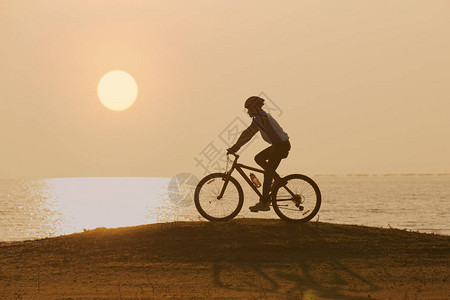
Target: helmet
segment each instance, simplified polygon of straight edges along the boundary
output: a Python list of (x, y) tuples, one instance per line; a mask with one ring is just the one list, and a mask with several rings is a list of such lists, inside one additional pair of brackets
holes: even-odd
[(252, 106), (261, 107), (264, 105), (264, 99), (261, 98), (257, 96), (251, 96), (253, 97), (249, 97), (245, 102), (244, 108), (248, 108)]

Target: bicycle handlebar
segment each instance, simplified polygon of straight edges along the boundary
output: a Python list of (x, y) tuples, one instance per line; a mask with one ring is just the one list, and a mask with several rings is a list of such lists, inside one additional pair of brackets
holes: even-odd
[(228, 155), (232, 155), (235, 156), (236, 159), (239, 158), (239, 155), (235, 153), (227, 153), (227, 157)]

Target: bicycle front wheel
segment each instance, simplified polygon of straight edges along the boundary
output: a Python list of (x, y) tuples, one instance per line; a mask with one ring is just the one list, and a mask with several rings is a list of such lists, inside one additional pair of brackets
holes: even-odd
[(290, 222), (297, 222), (301, 223), (309, 221), (318, 213), (321, 203), (321, 194), (318, 185), (310, 178), (304, 175), (298, 174), (293, 174), (283, 178), (283, 185), (278, 187), (273, 193), (272, 202), (274, 210), (279, 217), (284, 220)]
[[(194, 196), (194, 201), (197, 209), (203, 217), (211, 221), (226, 221), (235, 217), (240, 211), (243, 205), (243, 192), (242, 188), (236, 179), (230, 176), (229, 181), (226, 181), (227, 175), (223, 173), (213, 173), (203, 178), (197, 185)], [(226, 184), (225, 190), (222, 197), (219, 200), (219, 196), (223, 189), (225, 182)]]

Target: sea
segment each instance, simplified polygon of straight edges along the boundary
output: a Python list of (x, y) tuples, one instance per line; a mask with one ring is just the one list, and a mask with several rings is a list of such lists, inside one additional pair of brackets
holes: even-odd
[[(80, 232), (101, 227), (110, 228), (179, 221), (205, 221), (198, 213), (192, 200), (195, 187), (198, 180), (195, 176), (186, 173), (169, 178), (147, 177), (58, 178), (40, 179), (0, 179), (0, 242), (23, 241), (57, 236)], [(351, 175), (321, 175), (311, 176), (319, 185), (322, 195), (322, 203), (319, 213), (312, 221), (371, 226), (383, 228), (391, 228), (437, 234), (450, 235), (450, 174), (414, 174), (402, 175), (390, 174), (380, 175), (355, 174)], [(248, 207), (257, 201), (257, 197), (249, 187), (243, 185), (245, 197), (244, 206), (237, 218), (279, 218), (273, 211), (254, 213), (248, 212)]]

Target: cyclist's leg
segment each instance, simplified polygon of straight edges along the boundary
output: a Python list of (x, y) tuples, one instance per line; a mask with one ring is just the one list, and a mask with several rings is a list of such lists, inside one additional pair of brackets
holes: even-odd
[(269, 159), (272, 155), (272, 152), (273, 146), (269, 146), (271, 147), (266, 148), (256, 155), (254, 159), (256, 163), (260, 166), (265, 170), (267, 167), (267, 163)]
[(289, 141), (281, 143), (272, 145), (272, 149), (271, 154), (266, 165), (264, 174), (263, 193), (263, 201), (268, 201), (271, 187), (272, 181), (274, 177), (278, 177), (275, 172), (279, 165), (282, 159), (287, 158), (288, 154), (291, 147)]
[(281, 157), (277, 155), (273, 155), (269, 160), (267, 164), (267, 168), (265, 169), (264, 176), (263, 189), (263, 193), (262, 200), (264, 201), (268, 201), (269, 199), (270, 190), (273, 178), (274, 178), (275, 172), (280, 163), (282, 158)]

